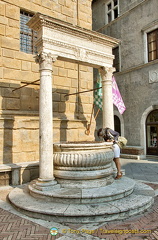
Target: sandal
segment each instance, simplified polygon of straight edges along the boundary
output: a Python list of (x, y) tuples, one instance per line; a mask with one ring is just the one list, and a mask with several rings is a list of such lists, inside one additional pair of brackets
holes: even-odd
[(116, 179), (118, 179), (122, 178), (123, 174), (122, 173), (122, 171), (120, 175), (116, 174), (118, 175), (114, 178)]

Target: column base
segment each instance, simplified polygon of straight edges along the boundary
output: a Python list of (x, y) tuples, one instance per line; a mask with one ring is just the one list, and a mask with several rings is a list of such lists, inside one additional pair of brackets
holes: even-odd
[(57, 182), (56, 180), (52, 179), (41, 179), (39, 177), (33, 185), (34, 188), (41, 191), (49, 191), (53, 189), (59, 189), (60, 187), (60, 186)]

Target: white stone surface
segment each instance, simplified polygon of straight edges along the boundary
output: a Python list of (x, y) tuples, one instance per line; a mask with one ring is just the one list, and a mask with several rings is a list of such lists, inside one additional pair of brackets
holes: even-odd
[[(152, 205), (153, 201), (154, 190), (152, 188), (141, 183), (136, 183), (133, 193), (129, 195), (117, 200), (113, 200), (109, 202), (96, 203), (82, 204), (78, 204), (73, 203), (69, 204), (68, 202), (63, 203), (55, 202), (50, 202), (47, 198), (47, 200), (38, 199), (31, 197), (28, 193), (27, 189), (17, 188), (10, 192), (9, 197), (11, 203), (21, 211), (27, 215), (37, 218), (54, 221), (61, 222), (81, 223), (100, 222), (109, 221), (128, 218), (128, 217), (142, 212), (147, 209)], [(123, 182), (123, 178), (117, 181), (118, 186), (121, 190), (121, 182)]]
[(52, 180), (54, 179), (53, 174), (53, 147), (52, 149), (53, 142), (53, 138), (52, 131), (49, 130), (53, 128), (52, 119), (52, 57), (48, 54), (41, 54), (36, 61), (38, 61), (40, 65), (40, 91), (39, 112), (40, 118), (39, 116), (40, 125), (39, 123), (40, 137), (39, 135), (40, 143), (40, 169), (39, 178), (42, 179)]

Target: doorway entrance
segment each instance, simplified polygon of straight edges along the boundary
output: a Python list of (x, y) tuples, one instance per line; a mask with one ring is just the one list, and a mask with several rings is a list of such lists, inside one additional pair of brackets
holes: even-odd
[(146, 133), (147, 139), (146, 137), (147, 145), (147, 154), (150, 155), (158, 155), (158, 141), (157, 143), (158, 135), (158, 110), (155, 110), (151, 112), (150, 113), (147, 118), (146, 123)]
[(120, 120), (118, 116), (114, 115), (114, 127), (115, 131), (117, 131), (121, 136), (121, 124)]

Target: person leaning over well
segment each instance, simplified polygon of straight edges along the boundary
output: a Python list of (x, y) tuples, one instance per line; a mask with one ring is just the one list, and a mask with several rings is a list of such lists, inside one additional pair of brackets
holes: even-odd
[(114, 159), (113, 160), (115, 163), (117, 170), (117, 177), (116, 175), (115, 179), (120, 179), (122, 176), (123, 175), (121, 171), (120, 156), (120, 148), (117, 143), (119, 135), (119, 133), (118, 132), (113, 130), (109, 128), (100, 128), (97, 133), (97, 134), (99, 138), (102, 137), (105, 141), (109, 142), (113, 142)]

